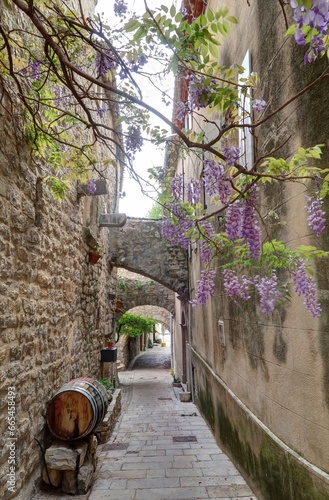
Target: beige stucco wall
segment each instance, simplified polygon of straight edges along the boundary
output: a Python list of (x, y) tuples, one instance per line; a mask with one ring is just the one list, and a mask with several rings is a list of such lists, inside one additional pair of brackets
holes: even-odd
[[(217, 437), (221, 440), (218, 404), (223, 405), (243, 440), (246, 436), (243, 419), (231, 413), (228, 392), (209, 388), (209, 383), (218, 388), (214, 374), (276, 437), (310, 462), (324, 471), (329, 471), (329, 411), (327, 385), (328, 377), (328, 326), (326, 305), (328, 285), (326, 264), (318, 263), (316, 267), (323, 312), (320, 320), (312, 318), (303, 306), (302, 299), (293, 295), (291, 303), (266, 318), (257, 304), (236, 306), (229, 302), (223, 293), (221, 278), (217, 278), (215, 297), (203, 308), (199, 305), (191, 314), (192, 347), (198, 355), (193, 357), (195, 373), (196, 394), (203, 398), (204, 410), (214, 404), (214, 410), (210, 419)], [(284, 38), (285, 29), (279, 3), (260, 0), (249, 2), (221, 2), (221, 7), (226, 3), (230, 8), (230, 13), (238, 17), (239, 25), (234, 29), (234, 36), (222, 42), (221, 56), (226, 64), (236, 62), (241, 63), (248, 48), (251, 52), (251, 70), (259, 73), (262, 80), (256, 97), (264, 97), (272, 110), (298, 91), (315, 75), (322, 72), (324, 61), (312, 68), (303, 66), (303, 50), (298, 50), (291, 39)], [(301, 145), (310, 146), (320, 143), (328, 144), (327, 127), (329, 117), (327, 111), (323, 112), (323, 103), (327, 100), (328, 84), (324, 82), (311, 93), (294, 103), (278, 118), (271, 120), (258, 135), (259, 155), (276, 147), (293, 133), (293, 137), (280, 151), (281, 156), (288, 157)], [(264, 212), (271, 204), (280, 205), (279, 212), (286, 222), (276, 230), (275, 237), (288, 242), (294, 247), (300, 244), (316, 244), (327, 249), (327, 235), (316, 241), (307, 225), (304, 189), (297, 185), (281, 186), (277, 189), (267, 189), (261, 194)], [(197, 251), (191, 253), (190, 270), (192, 298), (200, 272), (199, 256)], [(224, 320), (225, 346), (220, 343), (217, 320)], [(185, 180), (196, 169), (185, 162)], [(259, 450), (260, 436), (255, 434), (253, 445)], [(210, 0), (208, 8), (218, 9), (218, 2)], [(211, 393), (207, 404), (204, 391)], [(321, 165), (326, 165), (327, 153)], [(246, 441), (253, 442), (251, 434)], [(213, 226), (219, 230), (218, 221)], [(246, 412), (245, 421), (249, 419)]]

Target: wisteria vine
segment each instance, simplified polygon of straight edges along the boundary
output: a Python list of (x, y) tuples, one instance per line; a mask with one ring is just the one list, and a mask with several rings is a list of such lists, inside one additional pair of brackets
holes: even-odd
[[(56, 175), (67, 171), (67, 179), (88, 182), (88, 193), (93, 196), (95, 188), (94, 174), (99, 174), (93, 149), (97, 141), (110, 151), (103, 165), (124, 161), (129, 168), (147, 140), (167, 147), (179, 139), (182, 156), (193, 153), (196, 167), (195, 177), (187, 179), (182, 175), (162, 177), (171, 191), (165, 201), (167, 217), (163, 224), (163, 235), (174, 243), (198, 253), (203, 267), (193, 304), (202, 304), (214, 295), (214, 257), (220, 254), (226, 293), (236, 302), (250, 299), (252, 294), (258, 294), (260, 307), (265, 314), (271, 313), (284, 298), (279, 267), (265, 259), (264, 244), (269, 238), (269, 213), (265, 213), (257, 186), (261, 182), (291, 181), (325, 177), (306, 165), (309, 160), (321, 157), (321, 147), (299, 151), (291, 162), (275, 158), (280, 148), (276, 142), (275, 151), (266, 151), (263, 158), (257, 157), (254, 165), (244, 165), (243, 139), (238, 140), (238, 131), (245, 137), (251, 128), (255, 139), (260, 125), (281, 111), (270, 109), (273, 104), (261, 93), (257, 75), (239, 79), (246, 72), (238, 63), (226, 68), (213, 62), (219, 60), (218, 36), (224, 37), (238, 21), (224, 9), (207, 7), (201, 16), (194, 17), (190, 5), (179, 8), (160, 5), (152, 10), (145, 4), (146, 12), (140, 16), (129, 12), (127, 0), (114, 0), (113, 5), (116, 27), (108, 26), (101, 16), (87, 17), (82, 11), (82, 3), (77, 14), (64, 1), (62, 11), (56, 3), (12, 0), (9, 8), (5, 2), (1, 21), (0, 80), (13, 105), (19, 99), (27, 118), (23, 134), (29, 145), (50, 164)], [(288, 18), (293, 16), (294, 24), (286, 31), (298, 45), (305, 47), (304, 64), (309, 64), (325, 54), (329, 46), (328, 33), (329, 17), (328, 0), (292, 0), (280, 3)], [(151, 69), (154, 60), (162, 64), (161, 77), (173, 74), (181, 91), (175, 98), (174, 107), (175, 117), (170, 120), (144, 99), (139, 80), (144, 78), (153, 83), (160, 99), (168, 102), (171, 98)], [(320, 308), (315, 295), (314, 280), (310, 278), (305, 260), (302, 274), (298, 252), (291, 252), (291, 259), (285, 267), (312, 316), (319, 315)], [(318, 238), (322, 238), (327, 225), (323, 199), (329, 192), (329, 181), (323, 178), (314, 193), (305, 200), (308, 225)], [(75, 144), (74, 127), (78, 124), (88, 135), (88, 143)], [(150, 124), (150, 113), (156, 115), (169, 129), (164, 132)], [(204, 129), (210, 121), (216, 137), (208, 140)], [(282, 105), (282, 110), (306, 91), (306, 87)], [(312, 85), (329, 76), (327, 69)], [(222, 219), (222, 227), (218, 229), (216, 215)], [(215, 207), (212, 214), (207, 212), (206, 206)], [(198, 122), (199, 132), (194, 129), (194, 122)], [(13, 9), (20, 15), (12, 17)], [(16, 89), (11, 95), (12, 83)], [(247, 99), (251, 106), (244, 106)]]

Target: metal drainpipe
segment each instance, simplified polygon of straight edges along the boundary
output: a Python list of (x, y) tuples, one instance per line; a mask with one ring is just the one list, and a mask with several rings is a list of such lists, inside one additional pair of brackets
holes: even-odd
[(174, 369), (174, 365), (173, 350), (173, 316), (171, 312), (170, 315), (170, 334), (171, 352), (171, 368)]
[(192, 359), (191, 342), (192, 338), (191, 331), (191, 314), (192, 308), (190, 302), (188, 305), (188, 374), (189, 386), (189, 390), (191, 393), (193, 403), (194, 401), (194, 391), (193, 380)]

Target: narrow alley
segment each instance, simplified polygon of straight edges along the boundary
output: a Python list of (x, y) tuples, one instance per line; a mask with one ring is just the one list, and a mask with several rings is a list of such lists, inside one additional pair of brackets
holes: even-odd
[[(157, 346), (142, 353), (136, 358), (132, 369), (119, 373), (122, 392), (122, 411), (111, 439), (100, 447), (99, 461), (92, 489), (87, 495), (74, 497), (78, 499), (99, 500), (192, 500), (208, 498), (226, 500), (231, 499), (256, 500), (256, 497), (232, 463), (217, 445), (213, 436), (194, 404), (180, 402), (177, 389), (172, 387), (172, 378), (170, 374), (170, 347)], [(35, 497), (35, 500), (59, 499), (58, 495), (44, 493)], [(59, 498), (68, 498), (65, 494)]]

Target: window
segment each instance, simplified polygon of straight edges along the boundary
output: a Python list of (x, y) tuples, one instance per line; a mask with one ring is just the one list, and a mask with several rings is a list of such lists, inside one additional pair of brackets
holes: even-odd
[[(253, 136), (249, 128), (240, 128), (239, 131), (239, 145), (241, 152), (241, 158), (240, 163), (248, 169), (252, 168), (254, 162), (253, 147)], [(239, 95), (243, 109), (240, 110), (241, 114), (241, 118), (240, 123), (246, 125), (251, 123), (251, 97), (243, 95), (243, 94), (239, 88)], [(244, 83), (241, 79), (249, 78), (251, 71), (251, 57), (250, 50), (248, 50), (243, 60), (242, 65), (246, 71), (239, 76), (239, 83), (243, 84)]]
[(224, 323), (222, 320), (218, 320), (218, 326), (219, 338), (221, 346), (224, 347), (226, 346), (225, 332), (224, 329)]

